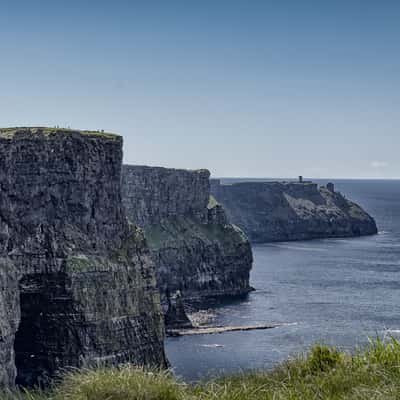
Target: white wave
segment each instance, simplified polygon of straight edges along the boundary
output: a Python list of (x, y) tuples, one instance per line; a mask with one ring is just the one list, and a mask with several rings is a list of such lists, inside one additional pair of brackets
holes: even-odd
[(400, 335), (400, 329), (387, 329), (382, 332), (383, 334), (384, 339), (388, 339), (386, 338), (391, 337), (396, 336), (396, 337)]
[(277, 244), (269, 244), (268, 247), (274, 247), (291, 250), (310, 251), (320, 252), (322, 251), (326, 251), (326, 249), (325, 248), (309, 247), (295, 246), (291, 245)]

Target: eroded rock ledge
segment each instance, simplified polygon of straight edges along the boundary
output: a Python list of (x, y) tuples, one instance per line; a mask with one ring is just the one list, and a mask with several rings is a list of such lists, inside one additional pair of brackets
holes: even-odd
[(214, 178), (211, 183), (211, 192), (223, 206), (230, 220), (241, 228), (248, 236), (252, 242), (265, 242), (299, 240), (322, 238), (349, 237), (377, 234), (377, 227), (373, 218), (369, 215), (358, 205), (348, 200), (340, 193), (335, 191), (333, 184), (319, 187), (316, 183), (308, 182), (245, 182), (230, 184), (221, 184), (220, 180)]
[(71, 366), (78, 367), (100, 363), (113, 364), (130, 361), (137, 364), (162, 365), (166, 363), (163, 347), (163, 325), (153, 266), (142, 232), (129, 226), (122, 206), (120, 190), (122, 149), (122, 137), (104, 133), (42, 128), (0, 129), (0, 385), (11, 385), (15, 382), (26, 385), (36, 384), (54, 376), (60, 369)]
[[(229, 222), (221, 205), (210, 197), (209, 171), (205, 170), (192, 171), (154, 167), (132, 166), (124, 165), (122, 186), (123, 200), (128, 216), (133, 223), (138, 223), (144, 230), (156, 266), (158, 283), (163, 304), (167, 305), (170, 297), (179, 291), (185, 303), (194, 303), (216, 297), (239, 296), (246, 294), (251, 290), (249, 283), (249, 275), (252, 264), (252, 254), (249, 242), (241, 230)], [(173, 305), (177, 310), (181, 307)]]

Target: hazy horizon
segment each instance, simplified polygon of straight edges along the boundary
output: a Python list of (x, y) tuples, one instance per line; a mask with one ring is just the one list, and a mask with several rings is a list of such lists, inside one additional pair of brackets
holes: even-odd
[[(400, 177), (384, 178), (380, 178), (358, 177), (303, 177), (304, 180), (315, 180), (322, 181), (331, 179), (332, 180), (362, 180), (369, 181), (367, 180), (375, 181), (379, 181), (379, 180), (383, 181), (388, 180), (393, 181), (400, 180)], [(211, 179), (241, 179), (246, 180), (244, 179), (267, 180), (276, 180), (280, 181), (291, 180), (298, 180), (298, 177), (266, 177), (258, 176), (260, 177), (252, 176), (217, 176), (211, 175)]]
[[(353, 177), (321, 176), (323, 177), (302, 176), (304, 181), (311, 181), (315, 180), (322, 181), (330, 180), (337, 181), (341, 180), (344, 181), (358, 180), (369, 181), (395, 181), (400, 180), (400, 177), (360, 177)], [(210, 179), (226, 179), (255, 180), (269, 180), (284, 181), (288, 180), (293, 181), (298, 181), (299, 176), (288, 176), (284, 177), (274, 176), (243, 176), (223, 175), (217, 176), (210, 169)], [(184, 169), (175, 166), (167, 167), (162, 165), (154, 164), (139, 164), (143, 166), (160, 167), (179, 169)], [(128, 163), (124, 162), (124, 164), (135, 165), (140, 165), (133, 163)]]
[(400, 94), (400, 2), (389, 0), (384, 2), (343, 0), (333, 2), (297, 1), (267, 2), (262, 1), (178, 2), (99, 1), (95, 3), (72, 0), (66, 3), (44, 0), (37, 2), (0, 1), (0, 48), (3, 61), (0, 66), (0, 126), (55, 126), (112, 131), (124, 136), (124, 162), (129, 163), (193, 169), (206, 168), (219, 177), (310, 176), (315, 178), (396, 179), (400, 178), (400, 120), (399, 116)]

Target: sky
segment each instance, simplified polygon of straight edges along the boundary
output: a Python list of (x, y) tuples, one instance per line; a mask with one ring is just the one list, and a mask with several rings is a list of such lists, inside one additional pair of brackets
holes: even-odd
[(0, 126), (61, 126), (84, 129), (102, 129), (124, 135), (124, 161), (131, 164), (152, 165), (180, 168), (207, 168), (217, 177), (294, 177), (300, 175), (318, 178), (399, 178), (400, 172), (400, 1), (340, 0), (281, 0), (123, 1), (0, 0)]

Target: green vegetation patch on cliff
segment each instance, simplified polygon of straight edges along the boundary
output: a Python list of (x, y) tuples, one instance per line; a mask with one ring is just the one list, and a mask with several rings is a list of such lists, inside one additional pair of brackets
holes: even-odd
[(400, 398), (400, 343), (393, 339), (386, 343), (379, 340), (372, 342), (366, 350), (353, 355), (341, 352), (333, 348), (317, 345), (305, 356), (300, 356), (284, 363), (271, 371), (257, 371), (235, 375), (193, 385), (186, 384), (176, 379), (168, 372), (147, 371), (130, 366), (120, 368), (78, 371), (69, 374), (48, 393), (8, 393), (0, 397), (6, 400), (156, 400), (306, 400), (314, 399), (329, 400), (394, 400)]
[(219, 205), (218, 201), (216, 200), (214, 196), (210, 195), (209, 197), (209, 201), (207, 207), (209, 209), (211, 209)]
[(94, 269), (94, 266), (98, 265), (92, 261), (94, 260), (90, 260), (87, 256), (82, 254), (83, 255), (77, 255), (71, 256), (66, 259), (66, 268), (68, 272), (88, 272)]
[(115, 252), (114, 256), (120, 261), (124, 261), (129, 260), (132, 254), (146, 250), (147, 246), (146, 240), (144, 236), (144, 233), (142, 229), (131, 224), (129, 226), (129, 234), (125, 240), (122, 244), (121, 248)]
[(129, 233), (119, 249), (116, 249), (107, 257), (96, 255), (80, 254), (70, 255), (66, 260), (65, 264), (67, 272), (74, 273), (86, 273), (115, 270), (119, 268), (119, 263), (129, 263), (133, 255), (146, 251), (147, 245), (143, 230), (130, 224), (129, 229)]
[(246, 241), (246, 237), (240, 229), (233, 225), (205, 224), (197, 221), (195, 218), (179, 216), (175, 216), (164, 219), (158, 224), (148, 226), (144, 230), (147, 241), (150, 248), (155, 251), (166, 247), (175, 247), (180, 243), (190, 242), (193, 238), (199, 238), (205, 243), (218, 242), (233, 245), (238, 243), (238, 239), (243, 242)]

